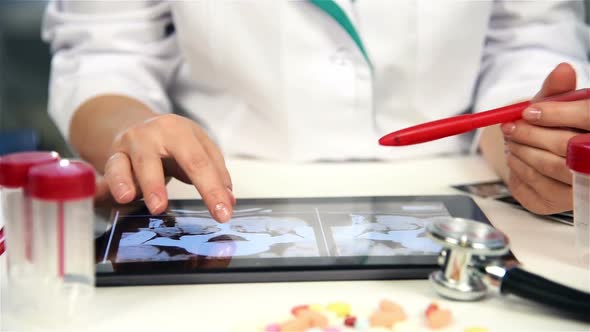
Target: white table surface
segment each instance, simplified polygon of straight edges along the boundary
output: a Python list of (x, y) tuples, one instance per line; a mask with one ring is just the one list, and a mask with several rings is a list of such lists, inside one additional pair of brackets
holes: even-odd
[[(249, 331), (260, 325), (286, 317), (291, 307), (297, 304), (342, 301), (350, 303), (354, 311), (361, 313), (369, 311), (382, 299), (387, 298), (402, 304), (411, 320), (422, 327), (421, 315), (427, 304), (434, 300), (453, 311), (455, 322), (452, 327), (441, 331), (461, 331), (468, 326), (484, 326), (490, 331), (590, 331), (590, 325), (559, 318), (559, 314), (536, 305), (513, 297), (503, 297), (493, 293), (482, 301), (471, 303), (454, 302), (441, 299), (435, 294), (426, 280), (402, 281), (362, 281), (228, 284), (98, 288), (95, 297), (96, 306), (88, 322), (81, 326), (62, 326), (58, 330), (112, 331)], [(497, 179), (495, 175), (480, 157), (457, 157), (390, 162), (305, 164), (289, 164), (242, 160), (228, 161), (237, 198), (268, 197), (414, 195), (458, 194), (448, 185)], [(475, 199), (494, 225), (509, 236), (514, 253), (526, 269), (552, 279), (590, 292), (590, 270), (583, 268), (574, 253), (574, 227), (546, 220), (489, 199)], [(36, 329), (29, 319), (20, 319), (11, 314), (10, 306), (2, 302), (0, 321), (1, 331), (28, 331)], [(198, 195), (193, 188), (178, 182), (170, 182), (169, 187), (171, 198), (194, 198)], [(4, 254), (0, 262), (4, 274), (6, 258)], [(2, 294), (6, 294), (6, 284), (2, 282)]]

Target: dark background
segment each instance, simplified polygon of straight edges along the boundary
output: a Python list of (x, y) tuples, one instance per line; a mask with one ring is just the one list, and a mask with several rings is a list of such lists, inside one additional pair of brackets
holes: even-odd
[[(39, 137), (40, 149), (58, 151), (63, 157), (71, 157), (72, 154), (55, 126), (47, 114), (47, 92), (50, 58), (49, 47), (40, 39), (41, 21), (46, 1), (36, 0), (0, 0), (0, 133), (26, 128), (34, 129)], [(590, 18), (590, 0), (586, 0), (587, 4), (587, 18)]]
[(9, 0), (0, 0), (0, 132), (4, 132), (27, 128), (35, 129), (39, 137), (40, 148), (46, 150), (55, 150), (64, 156), (72, 156), (66, 144), (46, 112), (47, 106), (47, 101), (50, 54), (48, 45), (43, 42), (40, 36), (42, 15), (47, 1)]

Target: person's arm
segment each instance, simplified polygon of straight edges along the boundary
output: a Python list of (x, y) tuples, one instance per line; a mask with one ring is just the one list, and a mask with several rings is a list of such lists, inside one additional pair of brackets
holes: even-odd
[(150, 211), (156, 214), (162, 212), (167, 204), (167, 196), (164, 176), (168, 175), (176, 177), (187, 183), (194, 184), (209, 208), (213, 217), (219, 221), (227, 221), (231, 215), (231, 209), (235, 202), (231, 189), (231, 180), (221, 153), (198, 125), (191, 120), (174, 114), (159, 115), (152, 112), (149, 108), (138, 101), (124, 96), (106, 95), (94, 98), (84, 103), (75, 113), (71, 122), (70, 137), (72, 144), (83, 157), (105, 173), (104, 178), (110, 192), (119, 203), (128, 203), (141, 193)]
[(561, 0), (551, 1), (528, 1), (494, 0), (484, 48), (474, 106), (476, 112), (490, 109), (533, 98), (539, 91), (545, 79), (558, 64), (566, 62), (572, 65), (577, 72), (578, 86), (583, 87), (590, 85), (590, 69), (588, 65), (588, 55), (590, 51), (590, 41), (588, 27), (584, 21), (584, 0), (566, 1)]
[(74, 112), (69, 129), (69, 142), (81, 157), (92, 164), (99, 172), (104, 174), (106, 162), (113, 153), (112, 146), (116, 137), (130, 128), (158, 115), (147, 106), (139, 101), (126, 96), (116, 95), (104, 95), (90, 99), (83, 104)]
[[(590, 47), (587, 27), (583, 22), (584, 1), (550, 1), (542, 2), (498, 1), (494, 2), (476, 97), (475, 112), (531, 98), (536, 95), (540, 97), (570, 91), (576, 87), (576, 74), (569, 68), (561, 68), (548, 79), (549, 74), (559, 63), (566, 62), (576, 68), (578, 87), (589, 86), (590, 69), (587, 58)], [(581, 121), (575, 129), (565, 133), (554, 126), (545, 131), (532, 142), (525, 137), (530, 130), (525, 120), (514, 124), (505, 124), (501, 129), (497, 126), (484, 129), (479, 142), (483, 156), (508, 185), (512, 193), (527, 209), (540, 214), (548, 214), (571, 209), (571, 179), (567, 176), (563, 148), (567, 143), (567, 139), (586, 126)], [(508, 129), (513, 127), (519, 128), (511, 136)], [(543, 80), (546, 84), (541, 90)]]
[(142, 194), (151, 213), (161, 213), (168, 206), (164, 175), (171, 175), (195, 185), (214, 218), (220, 221), (228, 221), (235, 200), (231, 192), (231, 181), (221, 153), (197, 124), (189, 119), (172, 114), (166, 91), (169, 82), (173, 79), (180, 60), (169, 4), (163, 1), (111, 1), (107, 2), (53, 1), (47, 7), (43, 33), (44, 39), (50, 41), (54, 53), (51, 74), (49, 111), (61, 131), (81, 156), (103, 172), (108, 189), (118, 203), (127, 203)]

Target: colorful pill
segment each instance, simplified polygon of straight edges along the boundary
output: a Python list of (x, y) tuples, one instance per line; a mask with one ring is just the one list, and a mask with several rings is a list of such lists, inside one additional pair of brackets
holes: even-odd
[(299, 305), (294, 307), (291, 310), (292, 315), (294, 316), (298, 316), (299, 312), (304, 311), (310, 310), (308, 305)]
[(389, 300), (382, 300), (379, 304), (379, 310), (387, 312), (392, 311), (403, 311), (400, 305)]
[(274, 323), (267, 325), (264, 330), (266, 332), (279, 332), (281, 331), (281, 327), (280, 324)]
[(438, 329), (443, 328), (451, 324), (452, 320), (452, 316), (450, 311), (445, 309), (440, 309), (432, 312), (427, 316), (427, 325), (432, 329)]
[(431, 303), (427, 308), (425, 311), (425, 316), (427, 317), (433, 312), (439, 310), (439, 308), (438, 304), (434, 303)]
[(396, 321), (394, 316), (387, 312), (381, 311), (375, 311), (369, 318), (369, 322), (371, 327), (379, 327), (392, 328), (394, 324)]
[(325, 328), (329, 325), (328, 318), (322, 314), (318, 312), (309, 310), (304, 310), (306, 311), (299, 311), (297, 318), (303, 321), (305, 321), (308, 326), (314, 328), (314, 327)]
[(355, 327), (355, 322), (356, 324), (357, 318), (354, 316), (347, 316), (344, 321), (344, 325), (350, 327)]
[(280, 325), (280, 330), (278, 331), (287, 331), (292, 332), (305, 331), (311, 327), (306, 320), (299, 319), (295, 318), (287, 321), (281, 324)]
[(333, 312), (339, 317), (344, 317), (350, 314), (351, 310), (351, 308), (349, 304), (344, 302), (335, 302), (327, 305), (326, 309), (329, 311)]
[(406, 315), (401, 306), (396, 303), (393, 302), (388, 300), (382, 300), (379, 305), (379, 309), (380, 311), (389, 313), (393, 318), (396, 322), (402, 321), (406, 319)]

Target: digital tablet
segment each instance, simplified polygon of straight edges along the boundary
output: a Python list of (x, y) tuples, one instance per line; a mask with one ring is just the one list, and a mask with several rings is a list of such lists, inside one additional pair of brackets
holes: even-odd
[(229, 222), (221, 224), (212, 219), (200, 200), (170, 200), (168, 210), (160, 215), (150, 215), (143, 202), (113, 208), (111, 227), (96, 240), (97, 264), (97, 286), (204, 283), (334, 280), (426, 278), (431, 271), (437, 268), (437, 258), (441, 248), (427, 237), (425, 227), (433, 218), (448, 217), (463, 217), (489, 223), (486, 217), (469, 196), (396, 196), (392, 197), (309, 198), (275, 199), (241, 199), (235, 207), (233, 217)]

